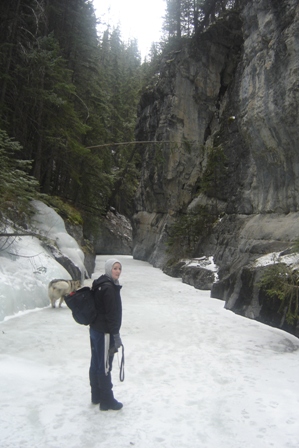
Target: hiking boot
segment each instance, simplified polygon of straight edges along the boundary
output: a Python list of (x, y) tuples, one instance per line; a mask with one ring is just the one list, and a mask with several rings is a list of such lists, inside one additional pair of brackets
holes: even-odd
[(123, 404), (114, 399), (107, 403), (100, 403), (100, 405), (99, 409), (102, 411), (115, 410), (115, 411), (120, 410), (123, 406)]

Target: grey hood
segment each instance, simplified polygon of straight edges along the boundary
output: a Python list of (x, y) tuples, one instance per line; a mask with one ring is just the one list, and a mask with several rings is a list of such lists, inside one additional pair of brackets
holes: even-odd
[(110, 278), (115, 284), (119, 284), (119, 281), (117, 280), (113, 280), (112, 275), (112, 268), (115, 263), (119, 263), (122, 269), (122, 265), (121, 263), (118, 259), (114, 258), (110, 258), (112, 259), (108, 259), (105, 264), (105, 272), (106, 276)]

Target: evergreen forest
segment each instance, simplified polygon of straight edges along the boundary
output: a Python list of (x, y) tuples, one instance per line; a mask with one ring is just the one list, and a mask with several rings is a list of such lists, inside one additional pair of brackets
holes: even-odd
[(130, 218), (134, 210), (134, 196), (139, 180), (142, 152), (134, 142), (134, 133), (137, 117), (137, 106), (144, 88), (158, 68), (160, 58), (183, 38), (191, 38), (228, 8), (237, 7), (238, 0), (166, 0), (162, 42), (154, 43), (146, 61), (141, 61), (137, 40), (122, 42), (121, 29), (108, 27), (100, 34), (98, 30), (99, 23), (91, 0), (1, 0), (0, 5), (0, 209), (2, 225), (6, 216), (11, 219), (28, 209), (30, 199), (38, 195), (53, 205), (60, 203), (69, 204), (79, 211), (85, 223), (95, 221), (105, 215), (109, 207), (113, 207)]

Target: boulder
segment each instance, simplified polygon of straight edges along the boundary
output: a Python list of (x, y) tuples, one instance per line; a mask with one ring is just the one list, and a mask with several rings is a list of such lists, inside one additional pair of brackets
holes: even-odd
[(190, 285), (195, 287), (196, 289), (207, 290), (211, 290), (213, 284), (215, 280), (215, 276), (213, 272), (207, 269), (195, 266), (187, 266), (183, 271), (182, 282)]

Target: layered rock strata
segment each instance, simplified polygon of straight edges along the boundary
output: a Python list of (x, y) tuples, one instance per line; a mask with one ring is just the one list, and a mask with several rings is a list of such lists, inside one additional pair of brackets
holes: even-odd
[[(184, 214), (198, 215), (204, 207), (214, 218), (208, 234), (199, 235), (198, 241), (191, 249), (190, 257), (212, 256), (219, 267), (219, 281), (212, 286), (212, 296), (226, 300), (226, 307), (253, 318), (261, 319), (263, 313), (262, 306), (252, 306), (258, 294), (254, 287), (247, 288), (250, 276), (244, 274), (244, 269), (256, 269), (251, 264), (263, 254), (286, 251), (299, 237), (299, 152), (298, 148), (299, 126), (298, 106), (299, 102), (299, 6), (297, 0), (254, 0), (241, 2), (240, 12), (229, 12), (190, 42), (183, 43), (181, 48), (164, 58), (159, 72), (141, 99), (136, 138), (156, 142), (142, 149), (142, 176), (136, 200), (137, 211), (134, 217), (133, 254), (135, 258), (146, 260), (158, 267), (164, 268), (171, 258), (184, 256), (178, 246), (176, 254), (171, 253), (168, 245), (172, 227)], [(215, 178), (208, 188), (205, 184), (212, 152), (217, 149), (222, 155), (222, 165), (214, 168)]]

